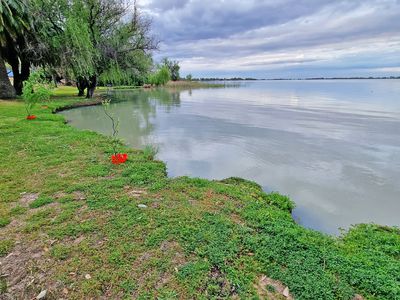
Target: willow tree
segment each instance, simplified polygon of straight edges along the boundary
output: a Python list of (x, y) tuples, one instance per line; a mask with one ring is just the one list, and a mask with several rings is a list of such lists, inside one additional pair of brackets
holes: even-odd
[(135, 78), (146, 77), (142, 75), (149, 70), (151, 65), (151, 51), (157, 48), (157, 43), (150, 33), (150, 22), (139, 14), (135, 3), (130, 3), (123, 0), (71, 0), (66, 2), (63, 43), (65, 48), (61, 51), (63, 68), (70, 71), (76, 79), (79, 94), (83, 95), (83, 90), (87, 89), (86, 97), (91, 98), (99, 80), (105, 83), (113, 83), (126, 82)]
[(4, 65), (3, 59), (7, 61), (12, 67), (15, 79), (15, 88), (18, 94), (22, 89), (22, 81), (29, 77), (30, 66), (44, 66), (48, 72), (75, 79), (81, 96), (87, 87), (87, 98), (92, 97), (99, 78), (104, 83), (138, 82), (143, 81), (152, 64), (151, 51), (157, 47), (157, 43), (150, 33), (150, 22), (139, 13), (136, 3), (124, 0), (0, 0), (1, 6), (0, 33), (2, 58), (0, 63)]

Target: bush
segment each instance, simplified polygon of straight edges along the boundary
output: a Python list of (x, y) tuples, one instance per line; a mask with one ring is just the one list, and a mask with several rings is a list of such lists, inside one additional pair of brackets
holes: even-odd
[(158, 69), (159, 70), (152, 74), (151, 74), (148, 79), (148, 83), (152, 84), (157, 86), (164, 85), (171, 79), (170, 71), (169, 71), (168, 67), (164, 66)]
[(25, 106), (28, 117), (31, 115), (31, 111), (35, 105), (39, 102), (46, 101), (50, 99), (51, 94), (51, 90), (50, 83), (46, 79), (43, 71), (36, 71), (31, 73), (28, 79), (23, 84), (22, 97), (25, 102)]

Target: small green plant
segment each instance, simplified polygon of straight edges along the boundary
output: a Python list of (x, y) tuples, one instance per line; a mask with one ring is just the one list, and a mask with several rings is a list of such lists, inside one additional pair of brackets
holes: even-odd
[(11, 222), (11, 219), (7, 216), (0, 216), (0, 228), (3, 227), (5, 227), (7, 225)]
[(159, 150), (157, 146), (151, 145), (146, 145), (143, 150), (143, 155), (146, 160), (153, 160), (154, 158), (157, 154)]
[(111, 143), (113, 151), (113, 155), (111, 156), (111, 160), (113, 164), (119, 164), (124, 163), (127, 159), (128, 157), (126, 153), (117, 153), (117, 148), (119, 145), (119, 141), (117, 137), (118, 136), (119, 126), (119, 119), (116, 119), (112, 113), (110, 113), (109, 108), (111, 101), (111, 99), (107, 99), (102, 101), (102, 105), (105, 115), (111, 120), (112, 126), (112, 132)]
[(119, 142), (117, 138), (119, 130), (119, 119), (116, 119), (114, 115), (109, 111), (110, 103), (111, 103), (111, 99), (105, 99), (107, 100), (103, 100), (102, 103), (103, 110), (106, 116), (111, 120), (112, 126), (112, 137), (111, 135), (112, 140), (111, 144), (112, 146), (113, 154), (117, 154), (117, 148), (119, 144)]
[(32, 72), (27, 80), (23, 84), (22, 96), (25, 103), (25, 108), (27, 115), (27, 119), (35, 119), (36, 117), (31, 114), (33, 108), (37, 103), (49, 100), (51, 95), (51, 85), (46, 79), (43, 71), (39, 70), (38, 71)]

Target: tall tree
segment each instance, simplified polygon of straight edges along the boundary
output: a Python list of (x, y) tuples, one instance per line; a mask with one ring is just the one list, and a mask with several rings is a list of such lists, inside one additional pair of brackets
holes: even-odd
[(166, 57), (164, 59), (163, 57), (162, 64), (164, 65), (169, 69), (171, 77), (171, 80), (176, 81), (180, 79), (180, 73), (179, 75), (180, 68), (179, 63), (178, 61), (170, 60)]
[(123, 0), (71, 0), (65, 2), (62, 45), (63, 49), (60, 52), (62, 57), (61, 68), (72, 74), (76, 78), (79, 94), (83, 95), (84, 89), (87, 89), (87, 98), (91, 98), (99, 80), (105, 83), (143, 83), (146, 72), (151, 68), (151, 51), (157, 48), (157, 43), (150, 33), (150, 22), (140, 14), (135, 3)]

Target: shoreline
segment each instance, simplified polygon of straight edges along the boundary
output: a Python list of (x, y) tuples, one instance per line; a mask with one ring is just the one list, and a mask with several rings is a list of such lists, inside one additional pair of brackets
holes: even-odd
[(82, 101), (59, 107), (57, 107), (54, 109), (53, 109), (52, 113), (56, 114), (56, 113), (64, 111), (71, 109), (77, 108), (90, 106), (94, 106), (101, 105), (103, 100), (104, 100), (102, 95), (95, 95), (94, 97), (95, 99), (86, 100), (82, 100)]

